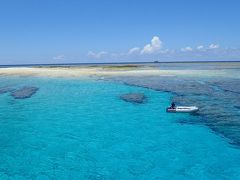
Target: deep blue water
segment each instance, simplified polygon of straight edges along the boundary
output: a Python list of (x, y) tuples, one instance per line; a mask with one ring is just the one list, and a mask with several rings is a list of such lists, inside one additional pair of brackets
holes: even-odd
[[(30, 98), (16, 100), (7, 93), (0, 95), (0, 179), (240, 179), (240, 150), (228, 143), (228, 140), (220, 136), (205, 125), (180, 123), (184, 121), (197, 122), (200, 117), (183, 114), (166, 114), (165, 109), (169, 104), (173, 94), (137, 87), (133, 87), (118, 83), (89, 80), (64, 79), (23, 77), (0, 77), (1, 88), (5, 86), (16, 88), (31, 86), (39, 87), (39, 91)], [(148, 97), (146, 104), (133, 104), (122, 101), (118, 96), (131, 92), (142, 92)]]

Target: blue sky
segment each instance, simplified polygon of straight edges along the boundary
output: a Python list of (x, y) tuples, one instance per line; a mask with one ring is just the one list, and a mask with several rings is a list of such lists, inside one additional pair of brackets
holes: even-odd
[(180, 0), (89, 0), (0, 0), (0, 64), (44, 63), (111, 62), (142, 61), (151, 61), (156, 60), (163, 61), (232, 60), (240, 60), (240, 0)]

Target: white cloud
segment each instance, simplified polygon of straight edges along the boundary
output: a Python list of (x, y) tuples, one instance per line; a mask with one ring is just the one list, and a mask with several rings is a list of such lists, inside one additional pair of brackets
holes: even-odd
[(151, 44), (149, 44), (145, 45), (141, 52), (141, 54), (150, 54), (158, 52), (162, 47), (162, 42), (159, 38), (158, 36), (154, 36), (151, 41)]
[(198, 47), (197, 45), (197, 50), (203, 50), (204, 48), (204, 46), (203, 45), (199, 45)]
[(188, 47), (182, 48), (181, 49), (182, 52), (186, 52), (193, 51), (193, 50), (190, 46), (186, 46)]
[(57, 55), (59, 56), (54, 56), (53, 59), (56, 60), (62, 60), (66, 57), (63, 55)]
[(136, 53), (140, 51), (140, 48), (138, 47), (133, 47), (135, 48), (131, 48), (128, 52), (128, 54), (132, 54)]
[(209, 49), (216, 49), (220, 47), (218, 44), (211, 44), (210, 46), (209, 44)]
[(104, 57), (102, 56), (109, 54), (105, 51), (103, 51), (96, 53), (92, 51), (89, 51), (87, 55), (94, 58), (99, 58)]

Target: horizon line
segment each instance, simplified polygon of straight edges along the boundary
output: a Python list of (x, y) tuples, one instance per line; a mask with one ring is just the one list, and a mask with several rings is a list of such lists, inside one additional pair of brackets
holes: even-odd
[(73, 63), (75, 62), (69, 63), (42, 63), (44, 64), (38, 63), (32, 63), (14, 64), (0, 64), (0, 67), (11, 67), (18, 66), (16, 67), (33, 66), (44, 66), (67, 65), (90, 65), (97, 64), (95, 65), (106, 64), (144, 64), (155, 63), (153, 64), (162, 63), (223, 63), (230, 62), (228, 63), (236, 62), (240, 62), (240, 60), (232, 60), (228, 61), (224, 60), (223, 61), (219, 60), (215, 61), (214, 60), (202, 61), (159, 61), (155, 60), (157, 61), (145, 61), (141, 62), (137, 61), (121, 62), (101, 62), (97, 63), (95, 62), (83, 63), (79, 62)]

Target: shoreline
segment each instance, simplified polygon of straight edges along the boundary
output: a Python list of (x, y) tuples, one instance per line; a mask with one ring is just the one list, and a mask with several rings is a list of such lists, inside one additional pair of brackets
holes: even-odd
[(107, 77), (112, 76), (140, 76), (138, 77), (145, 76), (184, 76), (188, 77), (203, 76), (210, 77), (208, 76), (217, 77), (225, 77), (229, 74), (224, 70), (201, 70), (193, 69), (195, 70), (185, 69), (178, 70), (170, 69), (162, 69), (152, 66), (136, 65), (120, 66), (113, 65), (111, 66), (78, 66), (66, 67), (43, 67), (45, 66), (37, 67), (14, 67), (0, 68), (0, 76), (28, 76), (51, 77), (72, 77), (72, 78), (96, 76), (102, 77), (107, 76)]

